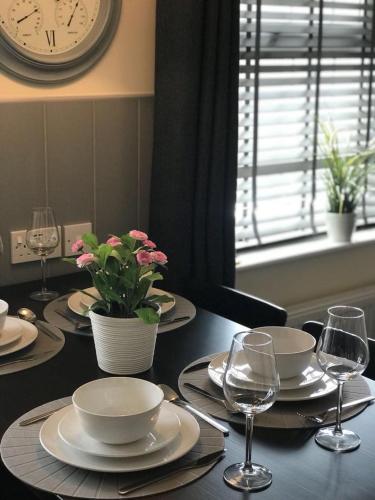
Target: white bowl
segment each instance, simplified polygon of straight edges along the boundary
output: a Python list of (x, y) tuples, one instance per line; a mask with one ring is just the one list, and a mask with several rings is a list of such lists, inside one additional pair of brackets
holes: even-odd
[(0, 332), (3, 330), (8, 312), (8, 303), (3, 300), (0, 299)]
[(267, 326), (254, 329), (254, 331), (269, 333), (272, 337), (276, 361), (280, 379), (286, 379), (298, 376), (308, 367), (311, 362), (311, 358), (316, 344), (316, 340), (311, 334), (295, 328), (275, 326)]
[(72, 399), (75, 410), (85, 432), (95, 439), (110, 444), (120, 444), (133, 442), (146, 436), (154, 427), (158, 418), (161, 404), (164, 398), (163, 392), (157, 385), (141, 379), (126, 377), (110, 377), (92, 381), (78, 388), (74, 393)]

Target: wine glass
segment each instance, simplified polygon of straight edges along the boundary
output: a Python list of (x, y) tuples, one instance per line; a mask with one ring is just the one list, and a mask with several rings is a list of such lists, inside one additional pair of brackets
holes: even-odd
[(245, 414), (246, 420), (246, 456), (244, 462), (231, 465), (224, 472), (224, 480), (231, 486), (242, 491), (250, 491), (262, 489), (270, 485), (272, 481), (272, 472), (262, 465), (251, 463), (251, 451), (254, 416), (269, 409), (276, 400), (280, 385), (275, 359), (272, 338), (268, 333), (250, 331), (239, 332), (234, 335), (225, 371), (223, 388), (225, 396), (235, 409)]
[(33, 292), (30, 296), (30, 298), (40, 301), (48, 301), (54, 299), (59, 295), (57, 292), (48, 290), (46, 284), (46, 257), (53, 252), (56, 247), (58, 246), (60, 238), (53, 211), (51, 207), (39, 207), (33, 209), (31, 227), (27, 230), (26, 239), (27, 246), (37, 255), (41, 257), (42, 283), (42, 290)]
[(0, 256), (3, 255), (4, 251), (4, 248), (2, 238), (0, 234)]
[(317, 360), (323, 371), (338, 382), (338, 400), (335, 427), (321, 428), (315, 436), (316, 442), (323, 447), (335, 451), (348, 451), (357, 448), (361, 441), (359, 436), (351, 431), (342, 429), (341, 418), (343, 387), (345, 382), (354, 378), (359, 375), (366, 369), (369, 359), (369, 354), (365, 322), (364, 313), (360, 308), (345, 306), (335, 306), (328, 309), (328, 317), (317, 347)]

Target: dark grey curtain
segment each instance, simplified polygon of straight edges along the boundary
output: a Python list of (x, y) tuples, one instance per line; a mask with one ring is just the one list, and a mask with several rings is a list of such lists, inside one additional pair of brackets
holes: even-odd
[(234, 213), (235, 207), (237, 168), (239, 37), (239, 0), (158, 0), (157, 6), (154, 141), (150, 220), (150, 235), (169, 256), (169, 269), (166, 287), (177, 291), (184, 289), (184, 285), (192, 279), (233, 286), (235, 270)]

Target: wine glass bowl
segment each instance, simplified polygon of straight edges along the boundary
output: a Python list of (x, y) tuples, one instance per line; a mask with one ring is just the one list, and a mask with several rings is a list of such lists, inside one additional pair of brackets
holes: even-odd
[(42, 280), (42, 290), (33, 292), (30, 296), (32, 299), (40, 301), (50, 301), (58, 296), (57, 292), (48, 290), (46, 284), (46, 257), (52, 253), (59, 244), (60, 238), (53, 211), (51, 207), (39, 207), (33, 209), (32, 220), (31, 226), (27, 229), (26, 238), (26, 244), (31, 251), (41, 258)]
[(338, 382), (338, 400), (336, 420), (336, 426), (320, 429), (315, 437), (316, 442), (323, 447), (335, 451), (349, 451), (358, 447), (361, 441), (359, 436), (354, 432), (342, 429), (341, 420), (343, 385), (346, 381), (351, 380), (363, 373), (369, 361), (369, 354), (364, 314), (361, 309), (347, 306), (336, 306), (328, 309), (328, 317), (317, 347), (317, 359), (320, 366), (325, 373)]
[(248, 331), (238, 333), (234, 336), (225, 371), (223, 384), (224, 394), (229, 403), (237, 410), (245, 414), (246, 420), (246, 458), (244, 462), (231, 465), (224, 472), (224, 480), (231, 486), (239, 490), (248, 491), (263, 489), (272, 483), (272, 472), (264, 466), (251, 462), (251, 446), (254, 416), (269, 409), (276, 400), (280, 385), (273, 348), (272, 338), (269, 334), (257, 331)]

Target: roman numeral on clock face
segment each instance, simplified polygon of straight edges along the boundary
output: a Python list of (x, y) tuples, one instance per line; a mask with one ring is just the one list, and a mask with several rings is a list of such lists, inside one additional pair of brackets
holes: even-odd
[(55, 30), (47, 30), (45, 31), (49, 47), (56, 47), (56, 43)]

